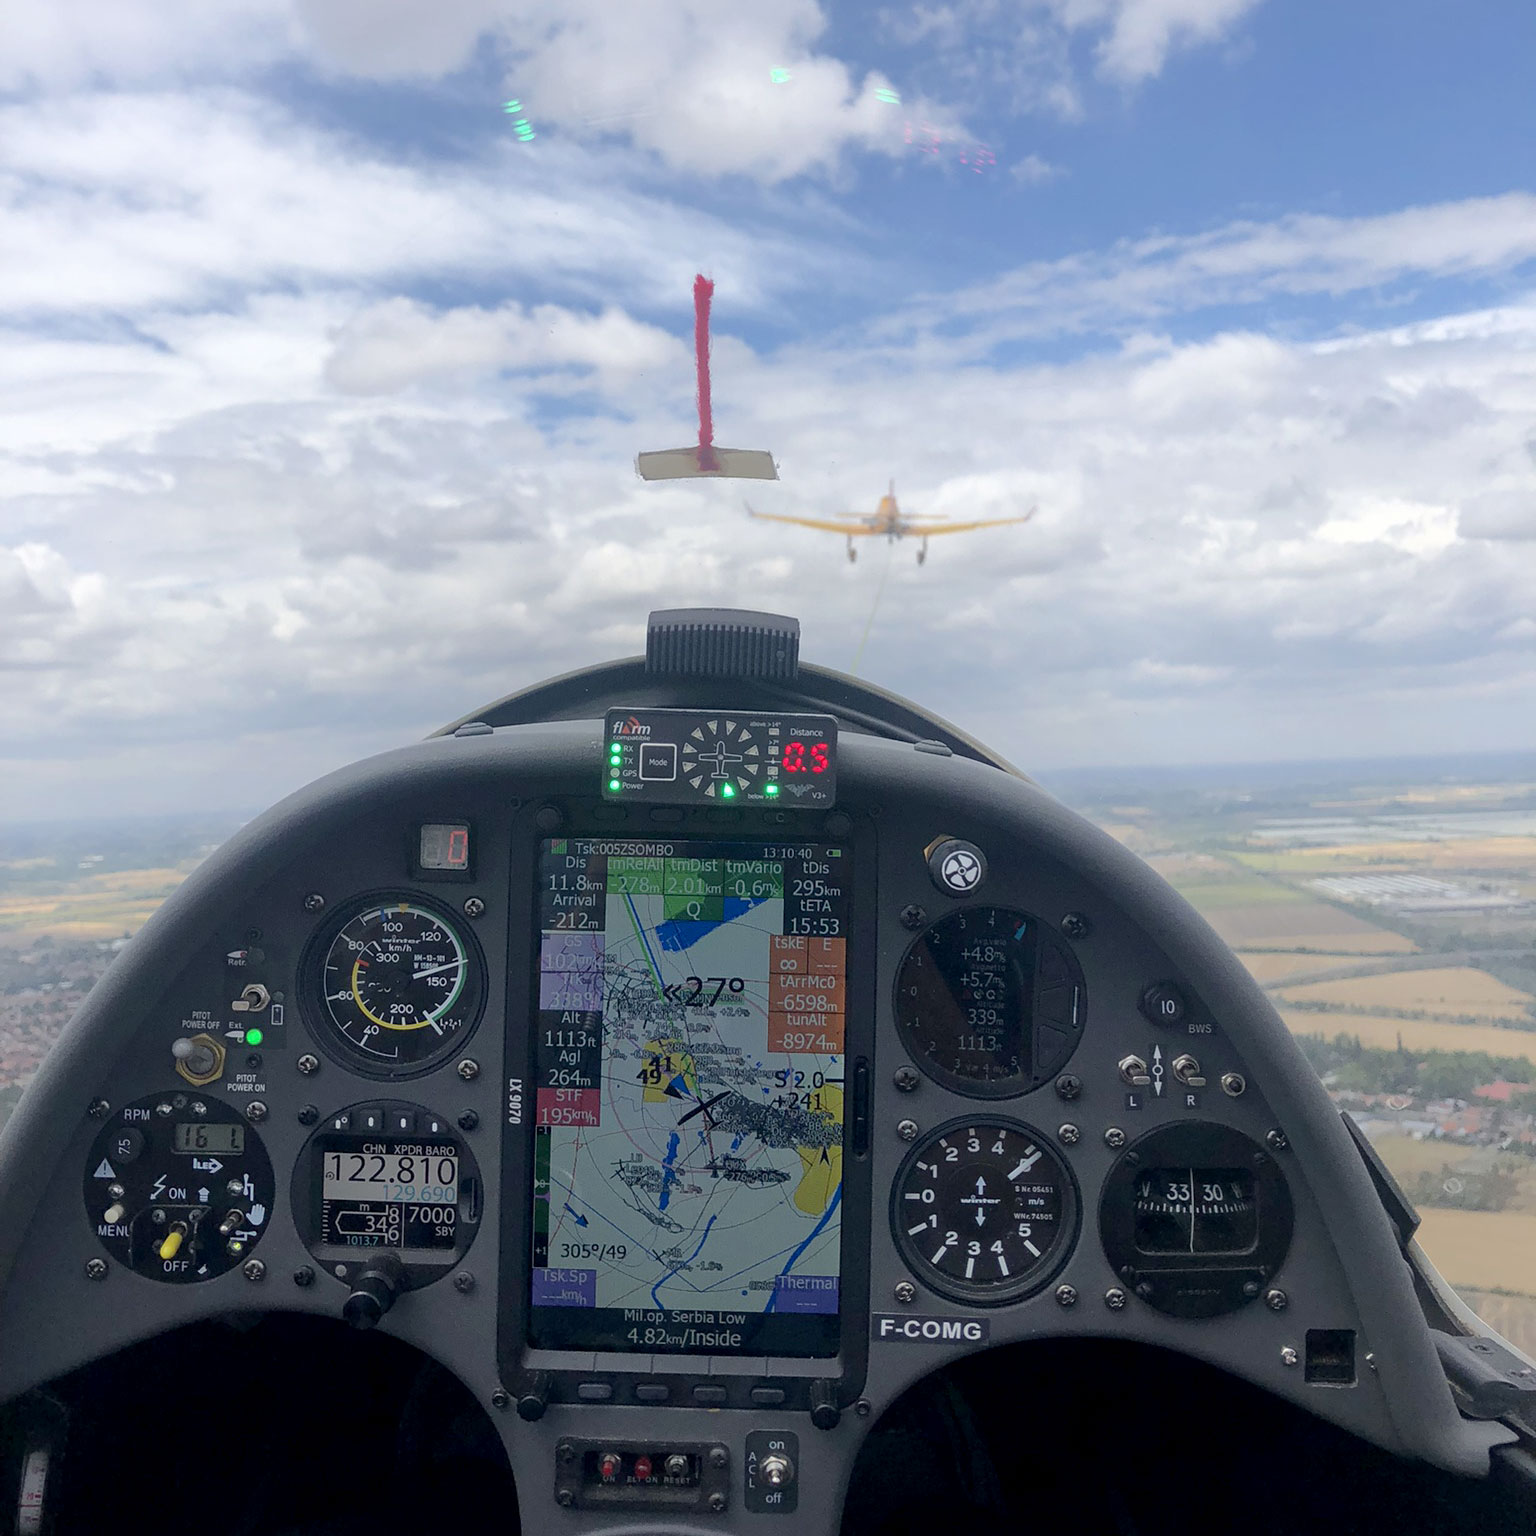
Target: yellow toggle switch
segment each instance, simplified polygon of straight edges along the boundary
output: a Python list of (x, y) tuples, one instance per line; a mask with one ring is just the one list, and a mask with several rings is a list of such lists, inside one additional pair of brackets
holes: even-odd
[(187, 1229), (184, 1223), (176, 1223), (159, 1247), (158, 1252), (160, 1259), (168, 1261), (173, 1259), (181, 1249)]

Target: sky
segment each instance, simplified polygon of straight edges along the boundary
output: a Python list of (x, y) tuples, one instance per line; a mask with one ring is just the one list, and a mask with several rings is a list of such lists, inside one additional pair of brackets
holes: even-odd
[[(0, 821), (261, 807), (332, 767), (407, 741), (549, 674), (640, 651), (651, 608), (730, 604), (798, 615), (806, 660), (849, 669), (938, 710), (1028, 770), (1536, 749), (1536, 99), (1529, 89), (1536, 11), (1508, 0), (963, 0), (842, 5), (805, 0), (433, 0), (0, 0)], [(780, 481), (640, 483), (633, 457), (695, 436), (690, 284), (713, 278), (716, 440), (774, 453)], [(835, 536), (747, 520), (743, 492), (765, 511), (817, 516), (869, 511), (892, 478), (905, 511), (961, 519), (1037, 513), (1027, 525), (935, 540), (921, 568), (912, 545), (868, 541), (854, 565)]]

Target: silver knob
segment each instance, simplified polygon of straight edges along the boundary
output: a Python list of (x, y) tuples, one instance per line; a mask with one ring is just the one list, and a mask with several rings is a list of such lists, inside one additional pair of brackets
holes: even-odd
[(217, 1064), (217, 1057), (211, 1048), (205, 1043), (182, 1037), (172, 1042), (172, 1057), (182, 1063), (193, 1076), (204, 1076), (213, 1071)]
[(1133, 1087), (1144, 1087), (1149, 1085), (1151, 1080), (1147, 1073), (1147, 1063), (1137, 1055), (1128, 1055), (1119, 1061), (1118, 1070), (1123, 1080)]
[(764, 1457), (759, 1465), (759, 1476), (766, 1485), (772, 1488), (782, 1488), (791, 1483), (794, 1477), (793, 1463), (788, 1457), (780, 1453), (773, 1453)]

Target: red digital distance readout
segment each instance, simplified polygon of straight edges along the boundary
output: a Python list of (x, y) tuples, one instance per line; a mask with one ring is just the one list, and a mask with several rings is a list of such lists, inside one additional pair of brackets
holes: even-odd
[(792, 742), (785, 745), (782, 762), (785, 775), (802, 773), (821, 774), (828, 770), (828, 746), (824, 743), (813, 743), (808, 752), (805, 743)]

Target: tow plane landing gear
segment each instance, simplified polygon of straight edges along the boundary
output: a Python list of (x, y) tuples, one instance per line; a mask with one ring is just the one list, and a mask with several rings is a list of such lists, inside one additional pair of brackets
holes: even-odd
[(857, 559), (857, 550), (851, 536), (847, 542), (847, 556), (849, 563), (856, 563)]
[(920, 566), (924, 564), (926, 560), (928, 549), (928, 541), (925, 536), (917, 552), (917, 564)]

